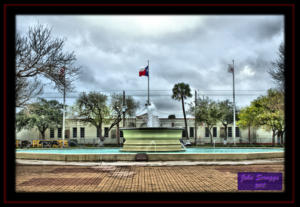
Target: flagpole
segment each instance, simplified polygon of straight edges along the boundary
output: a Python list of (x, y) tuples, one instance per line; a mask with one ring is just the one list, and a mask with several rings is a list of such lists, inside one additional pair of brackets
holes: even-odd
[(62, 148), (64, 147), (65, 131), (65, 67), (63, 72), (64, 72), (63, 76), (64, 74), (63, 87), (64, 87), (63, 90), (63, 122), (62, 137), (62, 142), (63, 140), (62, 144)]
[(236, 135), (236, 127), (235, 112), (235, 79), (234, 75), (235, 71), (234, 66), (234, 60), (232, 60), (233, 64), (233, 132), (232, 130), (233, 136), (234, 146), (236, 146), (236, 139), (235, 141)]
[(150, 105), (149, 92), (149, 79), (150, 75), (149, 64), (149, 59), (148, 62), (148, 104), (147, 102), (148, 106)]

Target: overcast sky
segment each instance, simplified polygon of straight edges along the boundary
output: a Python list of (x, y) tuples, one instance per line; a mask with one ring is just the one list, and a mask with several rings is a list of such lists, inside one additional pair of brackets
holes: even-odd
[[(227, 71), (228, 66), (234, 58), (235, 70), (236, 103), (239, 108), (249, 105), (251, 101), (261, 94), (265, 94), (268, 89), (276, 86), (267, 72), (271, 66), (270, 62), (277, 58), (279, 45), (284, 39), (284, 16), (266, 15), (261, 16), (253, 15), (236, 15), (232, 16), (224, 15), (191, 15), (179, 16), (129, 15), (125, 16), (115, 15), (67, 15), (61, 16), (57, 15), (27, 16), (17, 16), (17, 31), (24, 34), (29, 26), (33, 26), (39, 23), (50, 27), (54, 37), (65, 38), (65, 51), (75, 51), (78, 65), (82, 66), (82, 72), (75, 85), (77, 93), (71, 94), (66, 103), (73, 104), (79, 92), (98, 91), (108, 93), (121, 93), (124, 89), (127, 95), (131, 95), (143, 105), (147, 102), (147, 77), (138, 77), (138, 71), (150, 61), (150, 99), (155, 105), (162, 118), (175, 113), (177, 117), (183, 117), (180, 102), (171, 99), (172, 87), (179, 82), (184, 82), (190, 85), (193, 95), (196, 89), (201, 96), (206, 95), (216, 100), (232, 99), (232, 74)], [(45, 88), (44, 97), (53, 98), (60, 100), (56, 91), (49, 86)], [(194, 97), (185, 102), (190, 103)]]

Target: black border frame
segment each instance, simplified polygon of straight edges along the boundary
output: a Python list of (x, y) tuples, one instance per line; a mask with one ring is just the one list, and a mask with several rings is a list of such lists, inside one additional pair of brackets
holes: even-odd
[[(186, 203), (203, 204), (216, 203), (237, 204), (246, 203), (254, 204), (258, 203), (273, 204), (291, 204), (295, 202), (295, 75), (295, 4), (59, 4), (55, 3), (51, 4), (17, 4), (4, 4), (3, 9), (3, 100), (3, 127), (3, 200), (5, 204), (20, 203), (71, 203), (75, 204), (82, 203), (144, 203), (171, 203), (175, 204)], [(286, 190), (284, 193), (255, 193), (256, 200), (249, 200), (249, 196), (254, 193), (148, 193), (104, 193), (106, 200), (96, 200), (103, 193), (15, 193), (14, 188), (15, 182), (11, 175), (15, 171), (14, 162), (15, 157), (14, 146), (14, 118), (15, 114), (14, 99), (14, 94), (10, 91), (14, 86), (14, 42), (15, 22), (14, 15), (19, 14), (100, 14), (106, 14), (186, 14), (281, 14), (285, 15), (285, 39), (287, 55), (286, 58), (286, 67), (290, 69), (286, 71), (286, 86), (286, 123), (291, 123), (288, 127), (287, 137), (292, 137), (292, 140), (286, 140), (285, 166)], [(82, 197), (78, 200), (74, 200), (74, 194), (78, 198)], [(58, 199), (53, 201), (53, 196)], [(181, 200), (184, 196), (185, 200)]]

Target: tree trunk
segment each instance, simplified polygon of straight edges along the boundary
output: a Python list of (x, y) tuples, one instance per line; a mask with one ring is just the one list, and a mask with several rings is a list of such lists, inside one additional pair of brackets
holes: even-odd
[(273, 130), (272, 137), (272, 145), (274, 148), (275, 144), (275, 130)]
[(211, 130), (213, 128), (209, 128), (209, 132), (210, 136), (211, 144), (213, 147), (213, 142)]
[(249, 144), (253, 144), (251, 142), (250, 129), (250, 124), (248, 127), (248, 136)]
[(277, 140), (279, 140), (279, 145), (282, 146), (283, 144), (282, 135), (283, 137), (283, 132), (281, 131), (280, 130), (277, 134)]
[(102, 123), (99, 128), (99, 137), (101, 141), (105, 141), (104, 140), (102, 133)]
[(226, 141), (226, 145), (227, 143), (228, 138), (227, 131), (227, 125), (223, 124), (224, 125), (225, 133), (225, 138), (224, 138)]
[(183, 97), (181, 98), (182, 102), (183, 113), (184, 117), (185, 125), (186, 137), (188, 141), (189, 139), (188, 130), (186, 116), (184, 104), (184, 100)]
[(198, 145), (197, 144), (197, 126), (195, 126), (195, 131), (194, 129), (195, 133), (194, 135), (195, 137), (195, 141), (194, 146)]
[(120, 135), (119, 128), (119, 124), (118, 122), (116, 132), (117, 140), (117, 144), (120, 145)]
[(42, 137), (42, 139), (45, 139), (45, 131), (47, 130), (43, 129), (39, 129), (40, 133)]
[(98, 145), (102, 146), (103, 144), (104, 138), (103, 140), (102, 133), (102, 124), (99, 124), (99, 126), (97, 126), (97, 128), (99, 136), (99, 142), (100, 144)]

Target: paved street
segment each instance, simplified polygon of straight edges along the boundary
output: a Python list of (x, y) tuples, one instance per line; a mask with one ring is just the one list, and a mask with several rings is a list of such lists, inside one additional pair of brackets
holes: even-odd
[(25, 165), (17, 164), (16, 171), (16, 191), (19, 192), (233, 192), (237, 191), (237, 172), (282, 172), (284, 178), (284, 164), (278, 164), (243, 165), (205, 166), (125, 166), (101, 165), (90, 166), (36, 165)]

